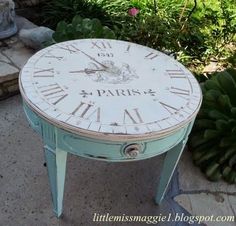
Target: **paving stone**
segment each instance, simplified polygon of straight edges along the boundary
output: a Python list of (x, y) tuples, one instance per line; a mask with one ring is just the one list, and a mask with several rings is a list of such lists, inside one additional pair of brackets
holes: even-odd
[(0, 54), (0, 69), (1, 67), (0, 74), (0, 83), (2, 83), (6, 81), (8, 81), (12, 79), (14, 79), (18, 76), (19, 70), (19, 69), (12, 65), (10, 61), (1, 53)]
[[(19, 75), (20, 70), (27, 61), (34, 53), (35, 51), (24, 46), (24, 45), (20, 40), (18, 34), (10, 38), (6, 39), (0, 41), (0, 69), (1, 67), (0, 74), (0, 98), (1, 100), (5, 98), (9, 97), (14, 94), (18, 91), (17, 79)], [(26, 19), (18, 16), (16, 19), (18, 29), (30, 29), (36, 27), (38, 27)], [(13, 81), (13, 83), (10, 82)]]
[(32, 49), (26, 48), (18, 39), (18, 42), (17, 42), (8, 49), (6, 49), (2, 52), (8, 57), (9, 57), (14, 64), (15, 65), (19, 68), (22, 68), (23, 66), (27, 61), (33, 54), (34, 53)]
[[(199, 194), (182, 194), (175, 197), (175, 201), (176, 201), (193, 216), (209, 216), (209, 217), (213, 215), (214, 217), (221, 216), (227, 217), (232, 216), (234, 217), (236, 214), (236, 196), (234, 195), (228, 195), (221, 193), (209, 194), (211, 193), (201, 193)], [(235, 226), (235, 221), (230, 220), (232, 221), (225, 222), (227, 221), (219, 222), (209, 221), (203, 222), (208, 226)]]
[(223, 181), (218, 182), (214, 182), (208, 181), (204, 175), (200, 170), (199, 168), (194, 165), (191, 158), (191, 154), (189, 151), (185, 150), (184, 154), (182, 156), (180, 161), (178, 170), (179, 174), (179, 182), (180, 190), (185, 191), (183, 192), (190, 191), (203, 191), (220, 192), (235, 193), (236, 195), (236, 186), (234, 185), (230, 185)]
[[(0, 226), (50, 226), (54, 225), (61, 226), (136, 226), (152, 225), (144, 222), (140, 223), (134, 222), (93, 222), (93, 217), (95, 213), (100, 214), (123, 215), (158, 216), (162, 213), (162, 216), (175, 213), (174, 201), (164, 200), (162, 205), (158, 206), (154, 203), (153, 199), (156, 189), (163, 161), (164, 155), (142, 161), (126, 163), (110, 163), (85, 159), (72, 155), (68, 155), (66, 185), (65, 189), (64, 212), (63, 217), (59, 220), (54, 216), (47, 173), (47, 168), (43, 166), (44, 161), (43, 144), (39, 136), (30, 129), (23, 110), (20, 96), (16, 96), (1, 102), (0, 107), (0, 198)], [(174, 222), (162, 222), (157, 226), (177, 226)], [(169, 197), (173, 196), (171, 186), (169, 192)], [(187, 226), (184, 223), (178, 226)]]

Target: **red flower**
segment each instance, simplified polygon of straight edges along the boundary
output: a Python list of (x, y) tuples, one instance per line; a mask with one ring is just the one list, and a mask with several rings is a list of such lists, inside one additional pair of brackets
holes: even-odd
[(134, 7), (132, 8), (130, 8), (128, 12), (130, 16), (135, 16), (139, 13), (139, 9), (138, 9)]

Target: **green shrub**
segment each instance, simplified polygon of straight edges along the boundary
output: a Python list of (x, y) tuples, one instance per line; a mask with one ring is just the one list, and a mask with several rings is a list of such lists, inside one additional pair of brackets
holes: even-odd
[[(76, 14), (84, 18), (98, 18), (102, 24), (115, 31), (117, 38), (145, 45), (158, 50), (168, 50), (168, 52), (175, 52), (178, 60), (195, 72), (200, 73), (204, 67), (213, 59), (229, 65), (226, 61), (230, 59), (231, 63), (235, 61), (232, 57), (236, 44), (236, 7), (235, 0), (197, 0), (193, 1), (181, 0), (50, 0), (45, 8), (44, 18), (54, 26), (63, 19), (66, 23), (70, 23), (72, 19)], [(139, 13), (135, 16), (129, 16), (128, 11), (131, 7), (135, 7), (139, 9)]]
[(88, 0), (49, 0), (45, 6), (44, 9), (43, 13), (44, 17), (44, 23), (54, 29), (59, 22), (63, 20), (66, 22), (71, 22), (73, 18), (77, 15), (78, 15), (84, 18), (97, 18), (103, 22), (103, 24), (109, 24), (110, 22), (110, 17), (103, 8), (101, 4), (97, 4), (97, 2), (96, 1)]
[(190, 147), (195, 164), (199, 166), (209, 179), (215, 181), (223, 177), (223, 179), (230, 183), (236, 183), (236, 69), (228, 69), (223, 72), (216, 73), (212, 78), (208, 80), (202, 85), (203, 97), (203, 103), (197, 118), (189, 140)]
[(72, 21), (73, 22), (69, 24), (64, 21), (59, 22), (57, 26), (56, 30), (52, 37), (53, 39), (51, 43), (50, 44), (61, 42), (69, 40), (88, 38), (100, 38), (115, 39), (116, 37), (113, 31), (109, 28), (105, 26), (102, 26), (101, 22), (97, 19), (88, 19), (90, 18), (83, 19), (79, 16), (75, 16)]

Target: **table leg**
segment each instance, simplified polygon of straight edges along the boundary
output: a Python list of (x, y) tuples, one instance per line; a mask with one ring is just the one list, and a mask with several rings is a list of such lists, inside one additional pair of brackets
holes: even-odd
[(53, 202), (54, 212), (56, 213), (57, 217), (60, 217), (62, 213), (63, 207), (63, 200), (64, 188), (65, 176), (66, 168), (67, 152), (56, 149), (52, 149), (46, 145), (44, 147), (45, 153), (45, 157), (46, 159), (49, 178), (52, 196)]
[(160, 204), (163, 199), (167, 189), (175, 170), (180, 158), (188, 139), (188, 136), (192, 128), (194, 121), (190, 123), (188, 127), (185, 135), (182, 141), (175, 146), (166, 153), (166, 157), (165, 158), (163, 167), (159, 183), (157, 193), (155, 198), (155, 202), (158, 204)]

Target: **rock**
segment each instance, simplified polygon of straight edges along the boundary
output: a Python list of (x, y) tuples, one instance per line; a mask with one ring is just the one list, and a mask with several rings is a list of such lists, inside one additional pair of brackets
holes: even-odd
[(219, 70), (220, 68), (220, 67), (217, 62), (213, 61), (212, 61), (206, 66), (205, 67), (203, 70), (203, 73), (208, 74), (214, 73), (215, 72)]
[(43, 48), (43, 43), (50, 40), (54, 31), (49, 28), (45, 27), (35, 27), (37, 28), (27, 29), (21, 29), (19, 33), (19, 37), (20, 39), (25, 45), (34, 49), (39, 49)]
[(23, 17), (16, 15), (16, 19), (15, 19), (18, 30), (25, 29), (30, 29), (38, 27), (38, 26), (33, 23), (27, 19)]

